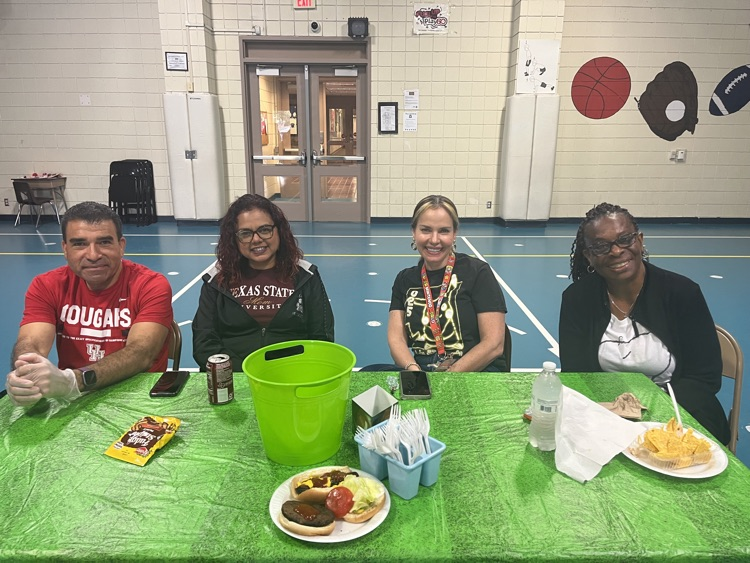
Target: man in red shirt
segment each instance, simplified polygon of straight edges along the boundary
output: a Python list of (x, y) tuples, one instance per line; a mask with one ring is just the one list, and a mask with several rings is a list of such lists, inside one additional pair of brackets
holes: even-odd
[[(62, 220), (62, 248), (68, 265), (34, 277), (27, 292), (24, 313), (12, 358), (14, 370), (7, 375), (6, 386), (8, 394), (16, 405), (31, 405), (43, 397), (73, 400), (86, 391), (102, 388), (144, 371), (157, 372), (166, 370), (168, 356), (167, 337), (172, 318), (171, 287), (164, 276), (123, 258), (126, 244), (119, 216), (107, 206), (93, 202), (84, 202), (69, 208)], [(59, 359), (57, 368), (47, 359), (55, 340)]]

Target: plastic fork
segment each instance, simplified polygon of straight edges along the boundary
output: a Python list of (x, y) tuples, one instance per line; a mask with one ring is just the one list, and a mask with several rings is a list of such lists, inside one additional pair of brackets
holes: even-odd
[(401, 442), (405, 447), (407, 454), (407, 465), (411, 465), (418, 457), (425, 453), (424, 447), (421, 437), (415, 427), (408, 423), (401, 425)]
[(375, 450), (382, 454), (393, 458), (403, 463), (403, 459), (398, 447), (398, 442), (395, 446), (392, 446), (386, 433), (386, 427), (378, 427), (373, 430), (372, 435), (375, 447)]
[(424, 447), (427, 454), (431, 454), (431, 449), (429, 439), (430, 424), (426, 409), (421, 408), (414, 411), (418, 426), (418, 429), (424, 443)]
[(399, 403), (394, 403), (391, 407), (391, 411), (389, 417), (389, 423), (390, 425), (390, 420), (392, 420), (398, 423), (401, 417), (401, 408)]
[(684, 428), (682, 423), (677, 401), (672, 388), (668, 381), (666, 385), (673, 404), (673, 406), (675, 413), (677, 422), (679, 429), (684, 432)]
[(363, 447), (371, 450), (375, 449), (372, 436), (373, 432), (367, 430), (360, 426), (358, 426), (355, 432), (355, 437), (359, 439)]

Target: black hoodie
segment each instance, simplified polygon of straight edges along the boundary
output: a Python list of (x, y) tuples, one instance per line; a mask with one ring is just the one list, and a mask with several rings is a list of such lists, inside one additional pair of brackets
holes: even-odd
[(242, 372), (242, 363), (249, 354), (270, 344), (294, 340), (313, 340), (334, 341), (334, 321), (332, 309), (317, 267), (305, 260), (300, 260), (293, 293), (283, 304), (267, 328), (263, 328), (226, 289), (218, 287), (215, 280), (216, 269), (204, 275), (199, 304), (192, 326), (193, 340), (193, 356), (201, 370), (205, 371), (208, 358), (212, 355), (222, 353), (230, 355), (234, 372)]

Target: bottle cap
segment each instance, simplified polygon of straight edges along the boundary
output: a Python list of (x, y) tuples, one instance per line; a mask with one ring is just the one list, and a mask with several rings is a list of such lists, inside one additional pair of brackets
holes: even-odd
[(544, 363), (543, 361), (543, 369), (553, 371), (557, 370), (556, 369), (556, 364), (553, 362), (549, 361), (545, 361)]

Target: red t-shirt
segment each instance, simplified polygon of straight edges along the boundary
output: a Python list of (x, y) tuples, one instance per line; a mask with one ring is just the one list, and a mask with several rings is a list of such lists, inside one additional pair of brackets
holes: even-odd
[(257, 270), (250, 268), (246, 271), (242, 271), (244, 275), (239, 285), (228, 288), (234, 297), (244, 308), (248, 314), (252, 317), (263, 327), (268, 327), (282, 305), (294, 292), (294, 281), (283, 282), (278, 279), (278, 274), (275, 269)]
[[(96, 292), (90, 290), (83, 279), (79, 278), (67, 265), (37, 276), (32, 280), (26, 295), (25, 309), (21, 325), (36, 322), (45, 322), (56, 326), (57, 338), (58, 365), (61, 369), (85, 367), (100, 360), (107, 355), (124, 348), (130, 327), (137, 322), (155, 322), (169, 328), (173, 317), (171, 302), (172, 288), (164, 276), (145, 267), (127, 260), (123, 260), (121, 273), (116, 283), (110, 288)], [(149, 370), (159, 372), (166, 370), (168, 358), (168, 341)]]

